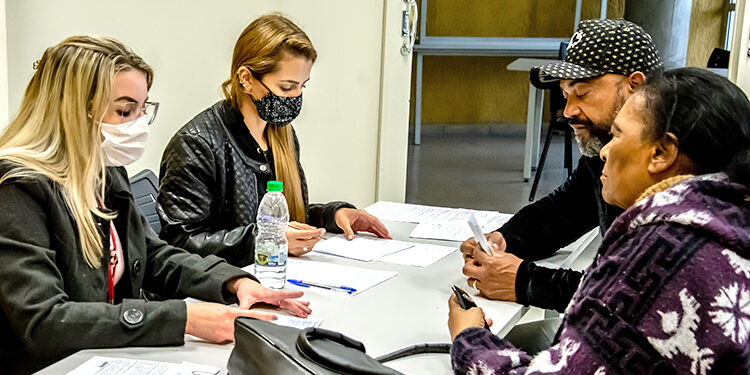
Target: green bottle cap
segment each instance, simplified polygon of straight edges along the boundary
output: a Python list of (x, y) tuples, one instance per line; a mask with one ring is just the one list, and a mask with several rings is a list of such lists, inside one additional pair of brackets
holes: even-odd
[(280, 181), (276, 181), (272, 180), (267, 182), (267, 191), (270, 192), (281, 192), (283, 189), (283, 183)]

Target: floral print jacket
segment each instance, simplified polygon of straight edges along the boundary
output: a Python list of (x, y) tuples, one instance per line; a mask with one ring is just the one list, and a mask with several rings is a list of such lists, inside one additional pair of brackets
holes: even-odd
[(750, 209), (750, 187), (732, 182), (724, 173), (690, 178), (638, 202), (619, 217), (606, 234), (596, 260), (588, 270), (566, 313), (558, 338), (550, 349), (531, 357), (487, 330), (476, 328), (467, 329), (457, 336), (451, 351), (453, 370), (458, 374), (745, 374), (750, 373)]

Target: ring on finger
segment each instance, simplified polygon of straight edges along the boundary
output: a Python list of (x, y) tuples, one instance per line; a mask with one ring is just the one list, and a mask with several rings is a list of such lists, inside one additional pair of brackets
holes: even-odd
[(307, 247), (303, 247), (303, 251), (307, 251), (309, 249)]
[(476, 279), (474, 279), (472, 285), (473, 288), (478, 290), (477, 285), (476, 285), (478, 280)]

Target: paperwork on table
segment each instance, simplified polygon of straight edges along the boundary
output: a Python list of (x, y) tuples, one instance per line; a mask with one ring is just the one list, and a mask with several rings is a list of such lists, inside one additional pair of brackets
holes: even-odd
[(187, 375), (196, 374), (215, 375), (219, 374), (221, 370), (217, 367), (187, 362), (183, 362), (179, 364), (167, 362), (107, 357), (99, 356), (95, 356), (82, 364), (72, 371), (67, 373), (67, 375), (168, 375)]
[(349, 289), (354, 289), (353, 293), (331, 291), (315, 287), (305, 288), (288, 284), (287, 287), (291, 287), (305, 291), (317, 291), (325, 293), (337, 293), (344, 296), (349, 295), (356, 295), (381, 283), (397, 275), (396, 271), (381, 271), (316, 261), (312, 261), (290, 258), (287, 263), (287, 278), (311, 283), (340, 286)]
[(318, 327), (322, 324), (323, 320), (321, 319), (303, 318), (299, 318), (290, 316), (282, 315), (277, 314), (277, 319), (271, 322), (275, 324), (295, 328), (300, 329), (304, 329), (309, 327), (314, 328)]
[(455, 246), (451, 247), (408, 242), (378, 238), (367, 235), (356, 235), (354, 239), (349, 241), (342, 235), (338, 235), (319, 242), (313, 247), (313, 251), (321, 253), (365, 261), (377, 261), (421, 267), (427, 267), (456, 250)]
[(455, 241), (463, 241), (473, 236), (466, 222), (471, 215), (475, 215), (480, 226), (486, 234), (499, 228), (509, 220), (513, 215), (492, 211), (483, 211), (458, 208), (451, 208), (382, 201), (378, 201), (364, 209), (381, 220), (403, 222), (418, 223), (409, 236), (413, 238), (433, 239)]

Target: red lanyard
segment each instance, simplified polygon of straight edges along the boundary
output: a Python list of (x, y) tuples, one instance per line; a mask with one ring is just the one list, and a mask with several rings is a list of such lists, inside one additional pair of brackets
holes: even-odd
[(110, 222), (110, 239), (111, 243), (110, 250), (110, 258), (108, 266), (108, 301), (110, 304), (114, 304), (114, 295), (115, 273), (116, 267), (118, 263), (117, 248), (117, 238), (115, 232), (115, 228), (113, 222)]

